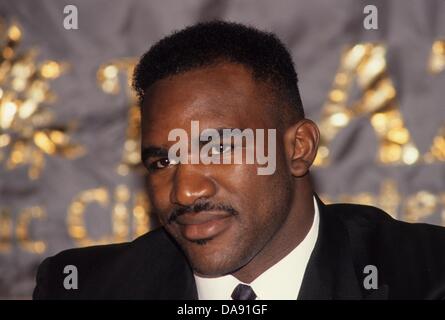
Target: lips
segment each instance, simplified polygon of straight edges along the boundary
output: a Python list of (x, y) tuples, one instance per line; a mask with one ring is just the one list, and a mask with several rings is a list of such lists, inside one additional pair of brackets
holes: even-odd
[(202, 211), (198, 213), (186, 213), (181, 215), (176, 218), (176, 223), (179, 225), (182, 236), (191, 241), (203, 240), (215, 237), (224, 231), (230, 226), (232, 214), (224, 211)]

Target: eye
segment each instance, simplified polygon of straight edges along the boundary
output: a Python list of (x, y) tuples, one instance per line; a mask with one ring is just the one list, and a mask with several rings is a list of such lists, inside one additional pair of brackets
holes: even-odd
[(177, 161), (173, 160), (171, 160), (168, 158), (161, 158), (149, 164), (149, 168), (147, 168), (151, 171), (154, 171), (166, 168), (177, 164)]
[(219, 144), (221, 145), (213, 146), (210, 151), (212, 155), (217, 154), (224, 154), (229, 152), (232, 150), (233, 146), (229, 144)]

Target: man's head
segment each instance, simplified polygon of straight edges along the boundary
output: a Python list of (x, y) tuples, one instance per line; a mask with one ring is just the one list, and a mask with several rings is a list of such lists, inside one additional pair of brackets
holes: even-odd
[(270, 88), (274, 90), (275, 96), (283, 102), (283, 106), (291, 106), (292, 110), (282, 109), (280, 113), (292, 114), (300, 118), (304, 118), (304, 112), (297, 84), (297, 75), (290, 54), (278, 38), (273, 34), (260, 31), (241, 24), (217, 21), (213, 22), (197, 24), (175, 33), (161, 40), (153, 46), (142, 56), (134, 74), (134, 87), (138, 95), (141, 106), (144, 101), (146, 89), (159, 80), (178, 74), (216, 64), (221, 61), (234, 63), (242, 65), (250, 70), (254, 79), (270, 84)]
[[(144, 165), (149, 169), (148, 186), (150, 201), (161, 222), (183, 249), (196, 273), (207, 276), (216, 276), (235, 272), (249, 265), (273, 259), (273, 255), (288, 246), (307, 228), (304, 209), (308, 207), (308, 196), (311, 192), (307, 173), (316, 153), (318, 141), (318, 130), (312, 122), (305, 119), (297, 84), (297, 78), (290, 55), (275, 36), (242, 25), (222, 22), (212, 22), (192, 26), (159, 41), (142, 57), (135, 71), (134, 86), (139, 96), (142, 110), (142, 152)], [(190, 121), (198, 121), (202, 130), (211, 128), (276, 129), (276, 172), (272, 175), (257, 175), (258, 164), (172, 164), (166, 155), (173, 142), (168, 141), (169, 132), (180, 127), (190, 133)], [(223, 145), (215, 151), (224, 157)], [(254, 146), (243, 145), (239, 148), (248, 149)], [(271, 141), (266, 141), (265, 150)]]

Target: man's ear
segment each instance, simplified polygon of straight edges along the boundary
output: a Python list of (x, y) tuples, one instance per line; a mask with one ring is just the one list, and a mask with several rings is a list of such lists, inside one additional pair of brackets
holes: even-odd
[(317, 125), (312, 121), (308, 119), (303, 119), (298, 122), (287, 129), (284, 136), (284, 141), (289, 167), (293, 176), (300, 177), (307, 173), (315, 158), (317, 153), (320, 135)]

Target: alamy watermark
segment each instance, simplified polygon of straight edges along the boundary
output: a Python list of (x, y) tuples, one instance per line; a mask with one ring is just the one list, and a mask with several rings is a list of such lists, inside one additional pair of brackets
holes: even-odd
[(65, 14), (63, 21), (63, 25), (66, 30), (77, 30), (78, 28), (78, 10), (77, 6), (73, 5), (66, 5), (63, 10), (64, 16)]
[(363, 14), (365, 14), (366, 15), (363, 21), (363, 27), (367, 30), (377, 30), (378, 28), (378, 8), (374, 5), (366, 5), (363, 10)]
[(64, 268), (63, 273), (68, 275), (64, 277), (63, 285), (66, 290), (77, 290), (78, 288), (78, 271), (76, 266), (72, 265), (66, 265)]
[[(168, 137), (168, 141), (176, 141), (168, 150), (168, 157), (170, 164), (256, 164), (260, 165), (257, 169), (257, 175), (270, 175), (274, 173), (276, 168), (276, 129), (244, 129), (234, 128), (206, 129), (200, 132), (199, 121), (191, 121), (191, 138), (185, 129), (177, 128), (170, 131)], [(266, 139), (266, 131), (267, 133), (267, 142)]]
[(368, 290), (375, 289), (373, 290), (378, 289), (378, 270), (376, 266), (372, 265), (366, 265), (363, 271), (364, 275), (365, 273), (366, 275), (363, 281), (363, 287)]

